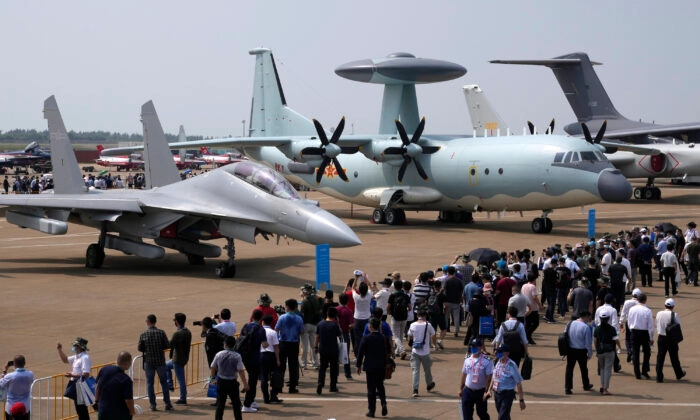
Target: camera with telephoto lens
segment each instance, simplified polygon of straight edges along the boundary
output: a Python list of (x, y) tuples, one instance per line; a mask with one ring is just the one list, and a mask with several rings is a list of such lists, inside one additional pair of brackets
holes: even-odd
[(193, 321), (192, 325), (195, 326), (202, 326), (202, 322), (200, 321)]

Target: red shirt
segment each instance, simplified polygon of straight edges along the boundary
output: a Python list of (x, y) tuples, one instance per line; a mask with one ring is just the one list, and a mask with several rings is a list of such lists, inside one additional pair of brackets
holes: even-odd
[[(277, 321), (278, 319), (278, 315), (272, 306), (264, 306), (260, 305), (257, 307), (253, 309), (255, 310), (252, 311), (258, 310), (262, 311), (263, 315), (263, 317), (267, 315), (271, 315), (273, 319), (273, 321), (270, 328), (274, 329)], [(250, 322), (254, 321), (253, 320), (251, 314)]]
[(499, 280), (496, 285), (496, 290), (500, 292), (497, 297), (499, 305), (507, 305), (509, 300), (512, 295), (512, 287), (517, 284), (512, 278), (508, 277), (504, 277)]
[(353, 291), (351, 290), (344, 293), (348, 296), (348, 302), (346, 306), (354, 313), (355, 308), (355, 304), (353, 296)]
[(349, 306), (337, 306), (338, 314), (338, 321), (341, 329), (344, 333), (348, 333), (350, 330), (350, 326), (354, 321), (354, 310), (350, 310)]

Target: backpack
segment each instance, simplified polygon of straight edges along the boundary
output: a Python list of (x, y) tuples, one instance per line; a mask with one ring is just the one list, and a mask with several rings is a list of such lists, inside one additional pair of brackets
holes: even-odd
[(439, 305), (438, 295), (439, 294), (435, 293), (430, 295), (426, 301), (427, 305), (426, 304), (427, 308), (429, 314), (432, 315), (440, 314), (441, 313)]
[(559, 354), (562, 358), (566, 357), (569, 349), (569, 344), (568, 333), (570, 325), (570, 321), (566, 326), (564, 332), (560, 333), (558, 337), (558, 348)]
[(520, 355), (524, 351), (523, 347), (518, 329), (520, 322), (516, 320), (516, 323), (512, 329), (508, 329), (505, 325), (503, 325), (504, 331), (502, 338), (502, 343), (507, 345), (510, 349), (510, 354)]
[(410, 298), (403, 291), (399, 291), (394, 293), (393, 303), (391, 306), (391, 312), (392, 318), (398, 321), (403, 321), (407, 320), (408, 316), (408, 307), (410, 304)]
[[(235, 343), (234, 350), (241, 355), (241, 356), (245, 364), (252, 360), (251, 359), (254, 353), (255, 348), (254, 347), (255, 335), (260, 327), (261, 326), (256, 323), (250, 323), (244, 327)], [(253, 324), (252, 327), (249, 326)]]

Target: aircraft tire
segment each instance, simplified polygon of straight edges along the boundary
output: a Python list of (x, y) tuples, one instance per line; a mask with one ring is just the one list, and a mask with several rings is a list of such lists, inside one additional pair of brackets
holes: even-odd
[(643, 199), (644, 197), (644, 192), (642, 188), (637, 187), (637, 188), (634, 189), (634, 194), (633, 194), (635, 199)]
[(656, 187), (652, 187), (654, 188), (651, 188), (652, 192), (652, 200), (660, 200), (661, 198), (661, 192), (660, 188)]
[(398, 210), (394, 209), (388, 209), (384, 212), (384, 216), (387, 224), (392, 225), (396, 225), (400, 223), (400, 215), (398, 214)]
[(382, 224), (386, 223), (385, 213), (382, 209), (378, 208), (375, 208), (372, 214), (372, 222), (376, 224)]
[(551, 232), (553, 228), (553, 224), (550, 218), (544, 218), (545, 226), (544, 232), (542, 233), (551, 233)]
[(652, 200), (654, 195), (654, 189), (652, 188), (645, 188), (644, 195), (644, 199), (648, 200)]
[(406, 215), (404, 210), (402, 209), (396, 209), (397, 214), (399, 217), (398, 224), (404, 224), (406, 221)]
[(545, 233), (545, 226), (546, 228), (545, 218), (535, 218), (532, 222), (531, 227), (533, 232), (536, 233)]
[(187, 255), (188, 263), (191, 265), (205, 265), (205, 261), (204, 257), (198, 255), (188, 254)]
[(104, 249), (97, 243), (93, 243), (88, 246), (86, 253), (86, 268), (98, 269), (102, 267), (105, 257)]
[(228, 265), (230, 264), (224, 262), (219, 264), (216, 269), (216, 275), (221, 278), (231, 278), (235, 277), (236, 272), (236, 268), (235, 264), (233, 265)]

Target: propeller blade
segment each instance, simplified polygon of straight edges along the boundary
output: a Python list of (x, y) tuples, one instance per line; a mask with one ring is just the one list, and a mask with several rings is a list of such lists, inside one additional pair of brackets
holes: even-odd
[(332, 160), (339, 177), (346, 182), (350, 182), (346, 175), (337, 158), (333, 158)]
[(317, 185), (318, 184), (320, 184), (322, 178), (325, 171), (325, 169), (331, 160), (328, 158), (324, 158), (324, 159), (319, 167), (317, 171), (316, 178)]
[(302, 149), (301, 154), (304, 155), (323, 155), (324, 152), (323, 149), (316, 147), (309, 147)]
[(341, 119), (341, 120), (332, 135), (331, 140), (330, 138), (330, 143), (337, 143), (344, 129), (345, 122), (345, 118), (344, 115)]
[(400, 147), (389, 147), (383, 150), (385, 151), (381, 152), (386, 155), (387, 154), (394, 155), (398, 154), (399, 155), (403, 154), (404, 149)]
[(429, 178), (427, 174), (424, 169), (420, 163), (417, 159), (413, 159), (413, 163), (414, 163), (419, 174), (425, 181), (429, 180)]
[(601, 126), (594, 140), (595, 145), (596, 144), (599, 144), (603, 137), (607, 126), (607, 120), (605, 120)]
[(554, 117), (550, 123), (549, 128), (549, 132), (548, 134), (552, 135), (554, 130), (555, 124), (555, 120)]
[(398, 173), (398, 182), (401, 183), (408, 165), (411, 161), (411, 158), (407, 156), (404, 156), (404, 161), (401, 166)]
[(530, 121), (527, 121), (527, 123), (529, 130), (530, 134), (533, 135), (535, 134), (535, 128), (534, 124)]
[(589, 130), (586, 124), (582, 122), (581, 124), (585, 139), (586, 139), (586, 141), (592, 144), (593, 144), (592, 138)]
[(404, 146), (406, 146), (411, 143), (410, 142), (407, 135), (406, 131), (403, 125), (399, 120), (395, 120), (395, 123), (397, 127), (398, 133), (401, 139)]
[(432, 154), (440, 150), (440, 146), (422, 146), (423, 152), (423, 154)]
[(326, 134), (321, 124), (316, 119), (312, 119), (313, 123), (315, 127), (320, 140), (321, 140), (322, 145), (325, 146), (329, 144)]
[(424, 116), (421, 120), (414, 133), (411, 140), (411, 143), (417, 143), (421, 136), (424, 129), (425, 123), (425, 118)]

